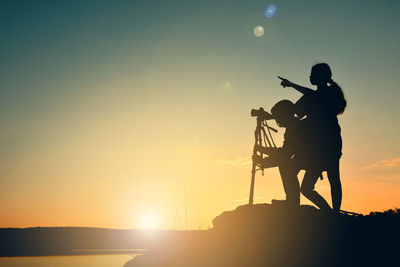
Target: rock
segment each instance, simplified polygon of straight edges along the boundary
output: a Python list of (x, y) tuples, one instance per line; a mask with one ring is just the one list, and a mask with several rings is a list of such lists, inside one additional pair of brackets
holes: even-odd
[(330, 212), (323, 212), (311, 206), (306, 205), (294, 208), (290, 208), (284, 205), (258, 204), (240, 206), (232, 211), (225, 211), (213, 220), (214, 229), (203, 231), (200, 235), (174, 241), (160, 246), (149, 254), (138, 257), (131, 261), (126, 267), (140, 266), (267, 266), (380, 266), (389, 264), (392, 259), (385, 256), (389, 253), (396, 253), (398, 246), (392, 246), (400, 236), (398, 229), (399, 213), (376, 216), (353, 216), (346, 214), (334, 214)]

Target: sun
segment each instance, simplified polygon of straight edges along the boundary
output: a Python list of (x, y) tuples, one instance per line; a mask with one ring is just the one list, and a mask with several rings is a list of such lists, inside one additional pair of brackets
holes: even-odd
[(145, 229), (155, 229), (159, 227), (159, 222), (158, 218), (155, 214), (151, 212), (147, 212), (140, 217), (140, 222), (139, 220), (140, 226), (140, 228)]

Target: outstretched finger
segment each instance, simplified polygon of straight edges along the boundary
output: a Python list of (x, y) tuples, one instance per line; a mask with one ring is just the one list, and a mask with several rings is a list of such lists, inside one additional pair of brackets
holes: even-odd
[(287, 80), (286, 79), (279, 76), (276, 76), (283, 81), (283, 80)]

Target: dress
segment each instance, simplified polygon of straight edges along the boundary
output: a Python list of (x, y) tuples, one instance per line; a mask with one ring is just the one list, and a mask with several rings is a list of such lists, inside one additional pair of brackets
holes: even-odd
[(303, 118), (302, 120), (305, 125), (307, 133), (307, 141), (308, 153), (306, 153), (307, 157), (311, 157), (306, 161), (310, 163), (310, 167), (315, 169), (326, 170), (340, 159), (342, 152), (342, 146), (341, 129), (338, 123), (337, 115), (343, 111), (346, 105), (346, 101), (340, 88), (333, 86), (329, 86), (309, 93), (302, 96), (295, 104), (296, 112), (299, 118)]

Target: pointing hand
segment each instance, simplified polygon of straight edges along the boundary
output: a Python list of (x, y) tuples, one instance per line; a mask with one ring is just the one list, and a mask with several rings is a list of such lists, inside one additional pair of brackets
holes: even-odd
[(290, 87), (292, 86), (292, 82), (291, 82), (288, 80), (279, 76), (277, 76), (280, 80), (281, 78), (281, 85), (284, 87)]

